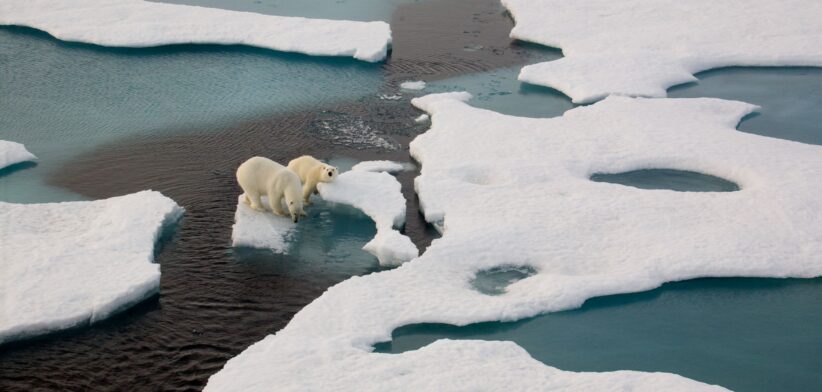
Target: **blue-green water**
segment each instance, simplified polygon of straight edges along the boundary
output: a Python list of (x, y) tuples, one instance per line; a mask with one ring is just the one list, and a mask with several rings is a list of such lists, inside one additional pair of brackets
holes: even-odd
[(63, 43), (35, 30), (19, 28), (0, 28), (0, 138), (22, 143), (40, 159), (37, 166), (16, 175), (0, 177), (0, 200), (16, 202), (41, 202), (80, 199), (78, 195), (45, 184), (44, 179), (68, 160), (103, 144), (136, 137), (145, 139), (168, 135), (178, 130), (207, 132), (238, 121), (299, 111), (373, 94), (383, 84), (378, 65), (342, 58), (319, 58), (237, 46), (183, 45), (144, 49), (114, 49)]
[(580, 309), (545, 315), (512, 323), (491, 322), (459, 327), (437, 324), (407, 326), (395, 330), (392, 342), (376, 345), (377, 351), (397, 353), (416, 349), (441, 338), (458, 339), (511, 340), (523, 347), (535, 358), (557, 368), (574, 371), (600, 371), (631, 370), (672, 372), (704, 382), (717, 384), (738, 391), (815, 391), (822, 387), (822, 361), (819, 354), (822, 319), (822, 280), (734, 279), (701, 279), (692, 281), (667, 284), (653, 291), (591, 299)]

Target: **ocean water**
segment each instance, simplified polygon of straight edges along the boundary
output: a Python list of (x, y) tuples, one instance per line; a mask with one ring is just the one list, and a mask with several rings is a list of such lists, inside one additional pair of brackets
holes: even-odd
[(127, 139), (149, 139), (190, 130), (206, 133), (241, 120), (301, 111), (320, 106), (355, 99), (375, 92), (383, 82), (379, 66), (345, 58), (320, 58), (235, 46), (199, 45), (180, 45), (142, 49), (115, 49), (61, 42), (33, 29), (1, 27), (0, 32), (0, 137), (25, 144), (30, 151), (41, 158), (35, 167), (25, 168), (25, 175), (0, 175), (0, 200), (25, 203), (83, 199), (78, 195), (49, 185), (44, 181), (68, 161), (101, 145)]
[[(519, 64), (560, 58), (560, 52), (508, 40), (510, 25), (495, 0), (462, 3), (450, 0), (406, 1), (352, 0), (261, 1), (179, 0), (183, 3), (283, 15), (365, 20), (391, 20), (395, 36), (394, 57), (384, 64), (368, 64), (346, 59), (316, 58), (234, 46), (184, 45), (147, 49), (112, 49), (60, 42), (28, 28), (0, 28), (0, 138), (23, 142), (42, 160), (0, 172), (0, 200), (26, 203), (101, 198), (153, 187), (187, 207), (186, 216), (156, 255), (163, 271), (160, 295), (98, 325), (0, 348), (0, 377), (4, 390), (81, 389), (196, 390), (231, 357), (283, 326), (299, 310), (328, 287), (348, 277), (379, 271), (377, 260), (359, 248), (375, 234), (373, 222), (357, 210), (320, 202), (310, 209), (289, 256), (263, 250), (233, 249), (228, 245), (237, 193), (232, 171), (244, 157), (260, 154), (284, 161), (300, 153), (310, 153), (344, 167), (363, 159), (409, 160), (406, 143), (427, 128), (412, 121), (418, 113), (408, 105), (411, 97), (432, 92), (467, 90), (476, 96), (471, 105), (518, 116), (554, 117), (575, 106), (556, 90), (518, 83)], [(490, 323), (468, 327), (410, 326), (397, 330), (392, 344), (380, 346), (383, 351), (397, 352), (416, 348), (442, 337), (514, 340), (547, 364), (568, 370), (664, 370), (742, 390), (821, 389), (819, 359), (809, 350), (820, 347), (818, 308), (822, 300), (822, 280), (718, 279), (669, 284), (651, 292), (593, 299), (580, 309), (511, 323)], [(700, 82), (671, 89), (672, 97), (709, 96), (743, 100), (763, 106), (760, 114), (746, 118), (739, 126), (744, 131), (822, 145), (819, 114), (822, 71), (811, 68), (731, 68), (699, 74)], [(408, 202), (407, 232), (422, 250), (437, 234), (420, 219), (410, 172), (398, 175)], [(476, 282), (478, 289), (503, 296), (505, 285), (530, 271), (489, 271)], [(679, 186), (672, 176), (642, 176), (626, 182), (668, 188)], [(397, 91), (396, 82), (422, 76), (430, 83), (422, 92)], [(487, 7), (482, 12), (467, 10), (477, 25), (465, 27), (454, 20), (454, 7)], [(459, 28), (440, 43), (416, 33), (448, 31)], [(687, 178), (687, 190), (700, 190), (704, 182)], [(170, 172), (170, 166), (185, 174), (184, 179)], [(489, 30), (496, 46), (485, 44)], [(392, 12), (407, 5), (402, 18)], [(436, 12), (438, 4), (448, 5), (447, 11)], [(379, 99), (397, 94), (398, 100)]]

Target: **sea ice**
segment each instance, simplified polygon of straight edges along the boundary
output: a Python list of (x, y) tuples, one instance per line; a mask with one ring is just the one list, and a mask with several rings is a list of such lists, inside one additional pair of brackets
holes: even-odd
[(0, 169), (19, 163), (29, 161), (33, 161), (37, 159), (34, 155), (27, 150), (23, 144), (4, 140), (0, 140)]
[(526, 82), (553, 87), (569, 96), (577, 103), (593, 102), (610, 94), (653, 97), (665, 97), (667, 87), (696, 80), (693, 74), (707, 69), (731, 66), (822, 66), (822, 12), (822, 2), (815, 0), (726, 0), (722, 1), (704, 0), (679, 1), (675, 0), (596, 0), (581, 2), (570, 2), (562, 0), (502, 0), (503, 5), (510, 11), (516, 23), (510, 35), (514, 38), (561, 48), (565, 57), (559, 60), (527, 66), (522, 69), (519, 79)]
[(401, 89), (412, 90), (421, 90), (425, 88), (427, 84), (423, 81), (405, 81), (400, 84)]
[(429, 120), (429, 115), (427, 114), (421, 114), (421, 115), (415, 118), (415, 122), (420, 123), (421, 123), (425, 122)]
[[(419, 323), (468, 324), (487, 321), (509, 321), (577, 307), (590, 297), (648, 290), (667, 282), (702, 277), (812, 277), (822, 275), (822, 185), (817, 179), (822, 170), (822, 147), (742, 133), (734, 129), (740, 119), (757, 108), (751, 104), (715, 99), (636, 99), (612, 96), (594, 105), (572, 109), (560, 117), (545, 119), (512, 117), (468, 106), (462, 94), (425, 96), (411, 102), (432, 115), (432, 128), (411, 143), (411, 153), (423, 166), (415, 185), (428, 222), (444, 219), (444, 233), (423, 255), (396, 269), (350, 279), (333, 287), (294, 316), (289, 325), (233, 358), (209, 381), (208, 390), (261, 390), (275, 386), (278, 390), (333, 389), (356, 390), (455, 390), (500, 388), (522, 390), (722, 390), (671, 374), (631, 372), (573, 373), (541, 365), (512, 343), (442, 340), (416, 351), (397, 354), (370, 353), (373, 343), (389, 340), (395, 327)], [(741, 190), (734, 192), (681, 192), (643, 189), (589, 180), (592, 173), (612, 173), (649, 168), (666, 168), (707, 173), (736, 182)], [(511, 264), (537, 272), (508, 286), (502, 295), (485, 295), (470, 284), (477, 272)]]
[(384, 160), (377, 160), (373, 161), (365, 161), (358, 163), (351, 168), (352, 171), (383, 172), (394, 173), (410, 170), (413, 170), (413, 165), (407, 163)]
[(158, 292), (160, 279), (160, 266), (153, 262), (155, 244), (165, 225), (175, 222), (184, 211), (172, 200), (157, 192), (143, 191), (137, 193), (103, 200), (41, 204), (16, 204), (0, 202), (0, 241), (3, 255), (0, 264), (0, 343), (35, 336), (101, 320)]
[(382, 266), (393, 266), (401, 264), (412, 259), (418, 255), (418, 251), (409, 238), (393, 229), (402, 227), (405, 221), (406, 202), (401, 192), (401, 185), (393, 176), (385, 172), (377, 172), (353, 170), (340, 174), (334, 182), (318, 184), (318, 190), (323, 199), (333, 202), (349, 205), (361, 210), (375, 221), (378, 232), (374, 238), (362, 248), (377, 257)]
[(297, 225), (290, 218), (276, 215), (268, 210), (268, 200), (266, 196), (261, 196), (262, 204), (266, 207), (266, 211), (256, 211), (241, 200), (243, 196), (238, 197), (237, 208), (235, 214), (235, 223), (232, 229), (232, 246), (237, 247), (248, 247), (264, 249), (270, 249), (276, 253), (288, 253), (293, 236), (296, 231)]
[(345, 21), (276, 16), (183, 5), (135, 0), (77, 0), (63, 1), (41, 0), (6, 0), (0, 3), (0, 24), (27, 26), (45, 31), (61, 40), (122, 47), (144, 47), (186, 43), (213, 44), (240, 44), (282, 51), (327, 56), (351, 56), (360, 60), (375, 62), (385, 58), (391, 39), (390, 26), (382, 21), (369, 22)]

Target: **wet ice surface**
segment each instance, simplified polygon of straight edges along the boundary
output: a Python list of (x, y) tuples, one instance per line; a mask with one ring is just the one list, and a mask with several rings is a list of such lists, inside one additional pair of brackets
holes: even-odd
[(513, 283), (526, 278), (537, 273), (534, 269), (528, 266), (505, 266), (501, 267), (496, 267), (489, 269), (478, 271), (471, 283), (475, 289), (484, 294), (493, 295), (499, 295), (506, 292), (506, 287)]
[(683, 192), (730, 192), (739, 190), (738, 185), (727, 180), (717, 177), (694, 172), (665, 169), (646, 169), (619, 173), (596, 173), (591, 176), (591, 181), (619, 184), (644, 189), (666, 189)]

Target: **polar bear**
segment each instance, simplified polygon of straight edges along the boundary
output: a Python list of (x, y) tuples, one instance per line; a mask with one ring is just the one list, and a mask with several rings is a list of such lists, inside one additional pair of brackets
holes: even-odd
[(311, 204), (309, 198), (312, 193), (317, 193), (317, 184), (320, 182), (330, 182), (335, 180), (338, 175), (338, 171), (336, 167), (328, 165), (308, 155), (305, 155), (294, 159), (289, 162), (288, 168), (297, 174), (302, 182), (303, 186), (303, 202), (307, 205)]
[(278, 163), (266, 158), (257, 156), (249, 159), (239, 166), (236, 174), (238, 183), (245, 193), (241, 199), (253, 209), (259, 211), (265, 211), (261, 201), (261, 195), (266, 195), (272, 212), (281, 216), (287, 216), (282, 208), (282, 202), (284, 198), (293, 222), (298, 222), (299, 218), (305, 216), (301, 194), (302, 185), (297, 174)]

